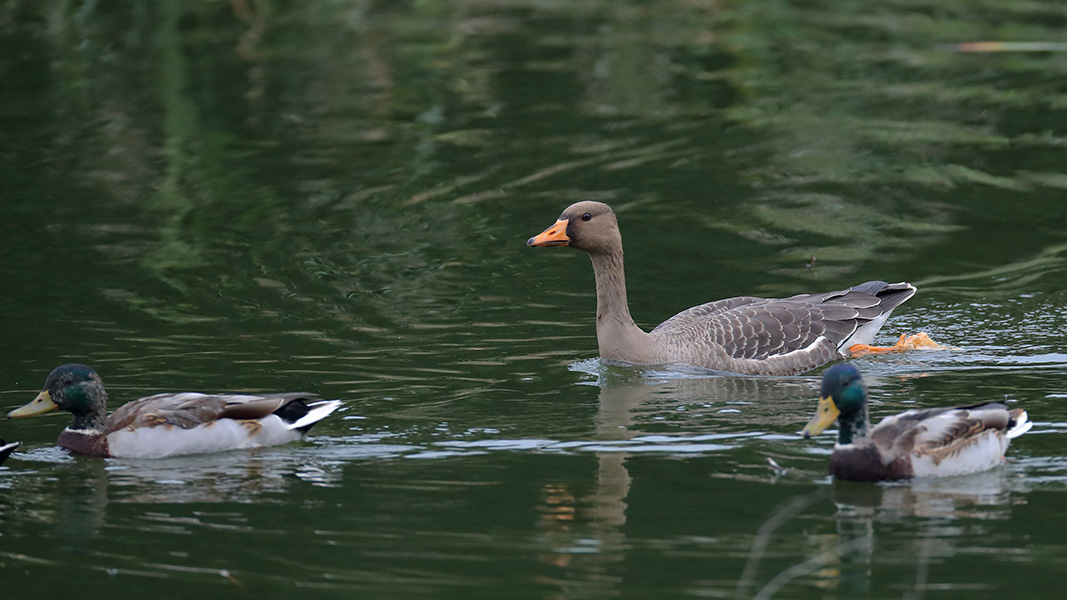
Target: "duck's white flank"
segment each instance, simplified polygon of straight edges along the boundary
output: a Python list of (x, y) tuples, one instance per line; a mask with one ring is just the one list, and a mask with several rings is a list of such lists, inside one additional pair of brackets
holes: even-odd
[(976, 437), (970, 438), (956, 450), (939, 455), (912, 453), (911, 462), (915, 477), (944, 477), (969, 474), (991, 469), (1002, 463), (1010, 441), (1002, 432), (989, 430)]
[[(1005, 431), (989, 429), (976, 436), (964, 437), (940, 448), (914, 451), (911, 459), (915, 477), (940, 477), (970, 474), (994, 468), (1002, 463), (1011, 439), (1020, 436), (1030, 430), (1033, 424), (1025, 411), (1020, 411), (1012, 428)], [(929, 420), (926, 426), (930, 432), (945, 429), (954, 417), (952, 413), (945, 413)]]

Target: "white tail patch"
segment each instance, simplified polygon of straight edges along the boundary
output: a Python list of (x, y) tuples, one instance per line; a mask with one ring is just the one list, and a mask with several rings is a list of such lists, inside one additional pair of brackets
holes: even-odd
[(1021, 410), (1015, 420), (1015, 425), (1004, 434), (1009, 439), (1013, 439), (1022, 435), (1030, 430), (1034, 423), (1028, 420), (1028, 415), (1025, 410)]
[(876, 335), (893, 311), (890, 310), (861, 326), (856, 329), (851, 335), (846, 337), (838, 346), (838, 349), (842, 351), (849, 348), (853, 345), (858, 344), (870, 345), (873, 341)]
[(340, 400), (332, 400), (328, 401), (320, 401), (308, 404), (310, 410), (306, 415), (289, 425), (289, 429), (298, 429), (307, 427), (325, 418), (331, 414), (342, 405)]

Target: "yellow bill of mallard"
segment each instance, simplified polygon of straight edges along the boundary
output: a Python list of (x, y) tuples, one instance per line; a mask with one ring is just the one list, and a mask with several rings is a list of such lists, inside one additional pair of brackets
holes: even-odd
[(43, 414), (57, 409), (58, 407), (52, 400), (50, 393), (46, 389), (37, 395), (31, 402), (23, 406), (8, 413), (8, 418), (13, 418), (28, 417)]
[(825, 430), (836, 420), (840, 413), (831, 395), (826, 397), (820, 397), (818, 404), (816, 413), (806, 425), (802, 431), (802, 435), (806, 438), (817, 435)]

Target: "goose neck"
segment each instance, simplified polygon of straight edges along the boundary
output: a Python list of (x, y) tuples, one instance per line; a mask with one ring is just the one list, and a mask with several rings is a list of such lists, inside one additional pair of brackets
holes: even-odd
[(628, 307), (622, 255), (621, 251), (609, 254), (591, 254), (596, 281), (597, 297), (597, 315), (596, 326), (599, 350), (603, 359), (632, 363), (644, 363), (653, 362), (649, 340), (649, 334), (640, 329), (633, 321)]
[(633, 322), (629, 312), (625, 280), (622, 251), (609, 254), (591, 254), (596, 283), (598, 323), (605, 319), (610, 319), (623, 322)]

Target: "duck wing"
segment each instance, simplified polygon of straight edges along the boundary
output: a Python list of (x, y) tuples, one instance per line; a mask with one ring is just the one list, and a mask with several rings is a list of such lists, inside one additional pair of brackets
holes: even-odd
[[(259, 395), (221, 394), (206, 394), (189, 392), (159, 394), (139, 399), (122, 406), (108, 417), (108, 431), (130, 428), (154, 427), (164, 425), (188, 429), (223, 419), (256, 420), (277, 413), (286, 421), (295, 421), (308, 412), (306, 402), (315, 402), (319, 398), (313, 394), (299, 393), (286, 393)], [(293, 419), (286, 418), (287, 411), (295, 414)]]
[(1004, 404), (996, 402), (962, 407), (912, 410), (888, 417), (871, 430), (870, 436), (874, 445), (887, 460), (906, 457), (910, 460), (916, 476), (941, 476), (973, 472), (990, 468), (1002, 460), (1010, 439), (1028, 431), (1032, 425), (1022, 409), (1009, 410)]

